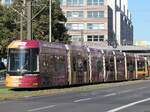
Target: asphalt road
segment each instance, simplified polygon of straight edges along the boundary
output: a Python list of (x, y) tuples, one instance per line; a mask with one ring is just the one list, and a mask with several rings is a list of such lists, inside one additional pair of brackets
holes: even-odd
[(0, 112), (150, 112), (150, 81), (146, 79), (146, 81), (136, 84), (125, 85), (103, 89), (96, 90), (87, 92), (71, 93), (56, 95), (51, 96), (45, 95), (47, 96), (33, 97), (28, 97), (23, 99), (7, 101), (1, 101), (0, 104)]

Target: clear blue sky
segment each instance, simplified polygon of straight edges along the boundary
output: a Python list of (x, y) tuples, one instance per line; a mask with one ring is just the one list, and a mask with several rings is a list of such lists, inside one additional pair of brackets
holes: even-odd
[(134, 39), (137, 40), (149, 40), (150, 42), (150, 0), (128, 0), (129, 4), (128, 2), (129, 6), (129, 9), (133, 16), (134, 34)]

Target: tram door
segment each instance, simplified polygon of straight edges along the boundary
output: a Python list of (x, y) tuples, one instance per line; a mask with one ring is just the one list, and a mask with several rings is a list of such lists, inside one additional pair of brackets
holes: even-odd
[(52, 72), (49, 71), (50, 63), (50, 58), (49, 60), (50, 56), (49, 58), (48, 54), (40, 54), (40, 73), (42, 81), (41, 82), (42, 86), (49, 86), (51, 83), (51, 77), (50, 73)]
[(117, 80), (120, 81), (125, 80), (125, 62), (123, 53), (117, 52), (116, 53), (116, 59), (117, 57), (116, 61), (117, 65), (116, 63), (117, 69)]
[(94, 83), (99, 82), (103, 82), (104, 79), (103, 74), (104, 74), (103, 71), (103, 57), (101, 53), (102, 52), (99, 52), (95, 50), (96, 51), (92, 50), (91, 51), (91, 61), (92, 75), (92, 81), (93, 83), (96, 82)]
[(73, 50), (72, 53), (72, 57), (71, 55), (72, 61), (70, 62), (72, 62), (71, 66), (72, 70), (72, 79), (71, 77), (72, 81), (72, 84), (81, 84), (86, 83), (90, 82), (89, 81), (88, 71), (87, 73), (88, 69), (87, 71), (88, 64), (88, 60), (84, 53), (84, 52), (81, 51), (83, 50)]
[(73, 57), (73, 82), (76, 84), (82, 84), (84, 81), (84, 76), (83, 67), (84, 65), (82, 56), (78, 55), (77, 57)]
[(136, 78), (135, 71), (135, 60), (134, 62), (135, 58), (134, 56), (127, 55), (127, 68), (128, 80), (132, 80)]
[(106, 74), (105, 81), (115, 81), (115, 68), (114, 59), (113, 52), (109, 51), (111, 52), (106, 52), (105, 67), (106, 65)]

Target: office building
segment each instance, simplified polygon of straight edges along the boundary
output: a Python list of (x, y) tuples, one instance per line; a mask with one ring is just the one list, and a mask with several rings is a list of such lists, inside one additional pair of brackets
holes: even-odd
[(68, 29), (68, 34), (72, 36), (72, 41), (78, 41), (102, 43), (114, 44), (123, 45), (132, 45), (133, 43), (133, 27), (131, 19), (131, 14), (128, 10), (128, 0), (60, 0), (61, 3), (61, 7), (68, 21), (67, 20), (66, 26)]

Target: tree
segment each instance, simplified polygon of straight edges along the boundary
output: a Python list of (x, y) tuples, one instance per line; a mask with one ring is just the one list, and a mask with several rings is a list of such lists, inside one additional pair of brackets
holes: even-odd
[(1, 55), (5, 54), (6, 50), (5, 51), (6, 47), (9, 43), (12, 38), (10, 37), (14, 37), (15, 33), (17, 32), (16, 29), (16, 25), (13, 17), (15, 16), (10, 12), (12, 11), (8, 9), (8, 10), (0, 5), (0, 55)]
[[(34, 39), (37, 39), (48, 40), (49, 30), (49, 0), (47, 1), (42, 0), (38, 0), (36, 3), (32, 3), (36, 5), (34, 6), (33, 4), (33, 9), (34, 9), (33, 11), (34, 15), (41, 9), (46, 5), (45, 9), (42, 12), (42, 13), (37, 16), (33, 21), (33, 35)], [(69, 35), (67, 34), (67, 30), (64, 25), (64, 24), (67, 20), (65, 16), (64, 16), (61, 7), (60, 9), (60, 4), (59, 0), (52, 0), (52, 41), (55, 42), (53, 41), (65, 42), (69, 41)]]
[[(32, 8), (33, 10), (33, 14), (32, 14), (34, 18), (33, 18), (32, 22), (33, 30), (33, 39), (47, 40), (48, 42), (49, 32), (49, 0), (33, 0), (33, 4)], [(61, 42), (65, 42), (69, 41), (70, 38), (68, 34), (67, 33), (67, 29), (66, 29), (64, 24), (67, 20), (65, 16), (64, 16), (61, 7), (60, 9), (60, 4), (59, 0), (52, 0), (52, 7), (51, 5), (52, 11), (52, 40), (53, 42), (57, 41)], [(22, 6), (22, 1), (20, 0), (15, 0), (13, 6), (16, 9), (20, 12), (24, 9)], [(42, 9), (43, 9), (35, 18), (34, 16)], [(24, 37), (26, 37), (26, 30), (24, 30), (24, 34), (23, 32)], [(20, 26), (17, 26), (18, 29), (16, 30), (18, 31)], [(16, 18), (18, 18), (20, 17), (16, 15)], [(26, 25), (25, 24), (24, 29), (26, 29)], [(19, 21), (19, 19), (16, 20)], [(45, 7), (44, 9), (42, 8)]]
[[(20, 15), (16, 12), (10, 7), (10, 8), (5, 7), (0, 5), (0, 50), (1, 48), (0, 54), (4, 54), (5, 52), (6, 47), (11, 41), (15, 39), (19, 39), (20, 33)], [(45, 8), (32, 20), (33, 24), (33, 39), (48, 40), (49, 30), (49, 0), (33, 0), (33, 18), (44, 6)], [(62, 42), (68, 42), (70, 38), (68, 34), (67, 33), (67, 29), (66, 29), (64, 24), (67, 20), (62, 11), (60, 7), (60, 3), (59, 0), (52, 0), (52, 40), (53, 42), (57, 41)], [(26, 8), (22, 6), (22, 0), (14, 0), (13, 6), (11, 6), (19, 12), (22, 13), (22, 9), (23, 10)], [(24, 39), (27, 35), (26, 32), (26, 19), (24, 19), (23, 24), (24, 24), (23, 31), (23, 35)]]

